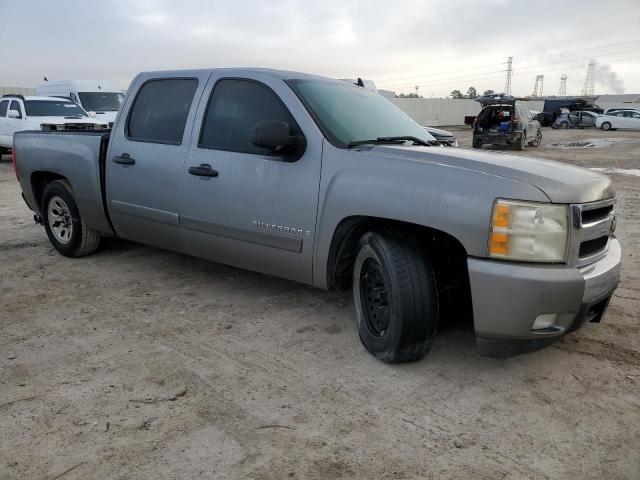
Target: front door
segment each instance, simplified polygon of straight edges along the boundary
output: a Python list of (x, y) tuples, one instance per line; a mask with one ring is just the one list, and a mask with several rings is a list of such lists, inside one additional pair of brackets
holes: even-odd
[[(251, 79), (239, 70), (238, 78), (225, 71), (225, 78), (215, 71), (205, 94), (209, 102), (202, 102), (196, 120), (191, 148), (183, 177), (182, 223), (185, 237), (185, 248), (188, 253), (223, 263), (311, 284), (311, 271), (321, 163), (322, 137), (295, 95), (283, 80), (256, 73)], [(289, 123), (291, 135), (297, 136), (302, 147), (295, 157), (272, 152), (252, 144), (252, 131), (258, 122), (275, 120)]]
[(9, 122), (7, 116), (10, 100), (2, 100), (0, 103), (0, 146), (12, 146), (12, 137), (9, 131)]
[(128, 98), (124, 111), (129, 115), (122, 115), (114, 128), (107, 158), (107, 195), (112, 221), (118, 235), (124, 238), (168, 249), (182, 251), (182, 238), (179, 221), (180, 200), (182, 183), (181, 178), (197, 102), (209, 75), (197, 72), (184, 78), (176, 78), (164, 73), (150, 78), (139, 78), (132, 87), (136, 98)]

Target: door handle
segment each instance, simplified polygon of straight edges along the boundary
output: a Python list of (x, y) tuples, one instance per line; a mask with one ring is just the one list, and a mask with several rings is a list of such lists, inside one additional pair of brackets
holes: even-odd
[(126, 165), (131, 165), (135, 164), (135, 159), (131, 157), (128, 153), (124, 153), (120, 155), (113, 157), (112, 160), (115, 163)]
[(190, 167), (188, 171), (191, 175), (210, 177), (218, 177), (218, 171), (211, 168), (211, 165), (207, 164), (202, 164), (199, 166), (195, 167)]

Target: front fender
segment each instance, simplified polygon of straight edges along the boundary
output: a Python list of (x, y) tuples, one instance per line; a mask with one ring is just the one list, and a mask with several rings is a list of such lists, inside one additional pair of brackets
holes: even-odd
[(403, 158), (382, 156), (360, 151), (339, 149), (325, 144), (320, 191), (316, 233), (316, 247), (314, 257), (313, 284), (321, 288), (327, 288), (327, 265), (331, 243), (336, 228), (343, 219), (354, 216), (365, 216), (406, 222), (439, 230), (452, 236), (462, 244), (469, 256), (486, 257), (488, 230), (494, 200), (499, 197), (536, 201), (550, 201), (536, 186), (519, 181), (463, 168)]

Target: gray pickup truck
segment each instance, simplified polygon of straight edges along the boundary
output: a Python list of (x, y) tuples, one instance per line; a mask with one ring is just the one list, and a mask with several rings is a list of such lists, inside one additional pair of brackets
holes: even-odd
[(387, 363), (421, 359), (429, 350), (440, 321), (463, 313), (452, 307), (466, 307), (473, 320), (480, 354), (505, 357), (543, 346), (590, 321), (599, 322), (618, 283), (621, 254), (620, 244), (614, 236), (614, 190), (610, 180), (600, 174), (554, 162), (500, 153), (440, 147), (422, 127), (378, 94), (344, 82), (305, 74), (262, 69), (212, 69), (204, 70), (142, 73), (135, 78), (111, 132), (23, 132), (15, 134), (14, 163), (24, 198), (58, 252), (75, 258), (96, 251), (102, 236), (114, 236), (328, 289), (352, 289), (360, 338), (367, 350)]

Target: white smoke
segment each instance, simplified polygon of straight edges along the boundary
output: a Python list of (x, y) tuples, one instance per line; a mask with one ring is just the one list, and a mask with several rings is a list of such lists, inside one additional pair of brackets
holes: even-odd
[(603, 63), (596, 63), (596, 73), (595, 78), (596, 82), (607, 89), (606, 93), (619, 94), (625, 93), (624, 82), (612, 68), (609, 64)]

